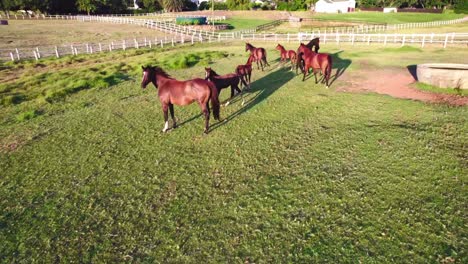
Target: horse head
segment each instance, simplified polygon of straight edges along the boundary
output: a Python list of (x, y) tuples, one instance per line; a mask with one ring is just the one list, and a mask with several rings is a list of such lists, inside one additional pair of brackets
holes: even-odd
[(283, 46), (278, 43), (275, 49), (278, 50), (282, 50)]
[(253, 47), (250, 43), (246, 42), (245, 49), (245, 51), (249, 51), (251, 48), (252, 47)]
[(205, 66), (205, 80), (207, 80), (211, 77), (212, 73), (212, 69), (210, 67), (206, 68)]
[(141, 84), (141, 86), (144, 90), (150, 82), (153, 82), (157, 88), (156, 84), (155, 75), (155, 68), (151, 66), (146, 66), (148, 67), (142, 66), (143, 74), (143, 78)]

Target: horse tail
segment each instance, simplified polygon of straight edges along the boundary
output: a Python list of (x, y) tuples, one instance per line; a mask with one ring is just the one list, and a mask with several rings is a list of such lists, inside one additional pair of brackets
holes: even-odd
[(332, 58), (329, 54), (327, 57), (327, 61), (328, 61), (325, 75), (326, 83), (327, 88), (328, 88), (329, 82), (330, 76), (331, 78), (332, 64)]
[(266, 65), (270, 66), (267, 61), (267, 54), (266, 50), (262, 48), (264, 52), (264, 56), (262, 58), (263, 61)]
[(220, 118), (220, 106), (219, 97), (218, 99), (219, 94), (217, 89), (213, 82), (208, 82), (208, 83), (210, 90), (211, 108), (212, 106), (213, 113), (215, 120), (219, 120)]

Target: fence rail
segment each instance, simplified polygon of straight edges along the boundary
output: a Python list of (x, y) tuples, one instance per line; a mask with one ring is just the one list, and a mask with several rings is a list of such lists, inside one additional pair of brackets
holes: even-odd
[[(288, 43), (298, 43), (308, 41), (313, 38), (317, 37), (321, 37), (321, 43), (329, 43), (341, 45), (374, 45), (379, 44), (384, 46), (389, 45), (417, 45), (423, 48), (427, 46), (437, 46), (445, 48), (449, 46), (468, 46), (468, 33), (430, 34), (371, 34), (339, 33), (319, 34), (307, 33), (285, 34), (263, 33), (244, 33), (236, 40), (247, 41), (256, 41)], [(0, 50), (0, 60), (11, 60), (13, 61), (25, 59), (38, 59), (49, 57), (60, 57), (66, 55), (93, 54), (93, 53), (110, 52), (117, 50), (137, 49), (145, 47), (150, 48), (159, 47), (174, 46), (186, 43), (190, 44), (207, 42), (210, 43), (214, 42), (233, 41), (232, 35), (220, 35), (206, 39), (198, 35), (191, 35), (181, 34), (177, 36), (175, 35), (169, 37), (155, 38), (148, 37), (140, 39), (128, 39), (103, 43), (91, 43), (30, 48), (26, 49), (20, 48)]]
[(156, 45), (162, 46), (182, 44), (188, 42), (192, 43), (199, 42), (214, 42), (242, 40), (255, 41), (297, 42), (307, 41), (315, 37), (320, 37), (322, 43), (330, 43), (358, 45), (379, 43), (385, 45), (389, 44), (406, 45), (420, 45), (424, 47), (430, 45), (438, 45), (444, 47), (458, 45), (468, 45), (468, 33), (426, 34), (371, 33), (393, 30), (431, 26), (436, 26), (466, 22), (468, 18), (457, 19), (448, 21), (442, 21), (385, 25), (362, 25), (350, 28), (335, 28), (310, 32), (275, 34), (277, 33), (257, 33), (263, 29), (272, 27), (289, 20), (278, 20), (247, 30), (227, 32), (220, 32), (201, 30), (179, 25), (163, 19), (158, 20), (152, 19), (139, 19), (127, 17), (111, 16), (43, 16), (43, 19), (57, 19), (85, 21), (93, 21), (123, 24), (131, 24), (154, 29), (168, 33), (172, 35), (163, 39), (151, 38), (113, 41), (109, 43), (88, 43), (77, 45), (61, 45), (45, 47), (4, 49), (0, 49), (0, 60), (39, 59), (52, 56), (75, 55), (117, 50), (125, 50), (129, 48), (152, 47)]

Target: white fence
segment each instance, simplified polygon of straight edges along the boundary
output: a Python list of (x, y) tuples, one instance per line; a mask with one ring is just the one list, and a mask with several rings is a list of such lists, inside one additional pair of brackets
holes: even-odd
[[(427, 46), (437, 46), (445, 48), (449, 46), (468, 46), (468, 33), (430, 34), (367, 34), (341, 33), (321, 34), (321, 35), (306, 33), (289, 34), (253, 33), (243, 33), (239, 39), (234, 40), (263, 42), (286, 43), (291, 43), (298, 44), (301, 42), (306, 42), (315, 37), (320, 37), (322, 44), (331, 43), (341, 45), (365, 45), (378, 44), (383, 46), (390, 45), (416, 45), (423, 48)], [(76, 45), (63, 45), (44, 47), (40, 47), (25, 49), (20, 48), (12, 49), (0, 50), (0, 60), (9, 60), (34, 59), (38, 60), (42, 58), (55, 56), (60, 57), (66, 55), (90, 54), (104, 52), (109, 52), (117, 50), (137, 49), (145, 47), (150, 48), (173, 46), (186, 43), (195, 44), (193, 43), (233, 41), (232, 36), (226, 35), (222, 38), (221, 35), (205, 38), (201, 34), (193, 35), (179, 34), (181, 35), (158, 38), (128, 39), (103, 43), (88, 43)]]
[(43, 19), (60, 19), (86, 21), (93, 21), (124, 24), (131, 24), (154, 29), (172, 34), (169, 38), (167, 36), (162, 39), (154, 38), (123, 40), (115, 41), (108, 43), (87, 43), (76, 45), (59, 45), (50, 47), (37, 47), (33, 49), (17, 48), (0, 50), (0, 60), (17, 60), (33, 58), (37, 60), (41, 58), (53, 56), (59, 57), (65, 55), (91, 54), (93, 53), (133, 48), (175, 45), (182, 43), (234, 41), (238, 40), (247, 41), (293, 42), (297, 43), (304, 42), (316, 37), (320, 37), (322, 43), (329, 43), (357, 45), (368, 45), (377, 43), (383, 45), (393, 44), (400, 45), (419, 45), (423, 47), (430, 45), (435, 45), (445, 48), (449, 46), (461, 45), (468, 46), (468, 33), (428, 34), (369, 33), (374, 31), (396, 30), (416, 27), (445, 25), (466, 22), (468, 18), (444, 21), (388, 25), (377, 25), (361, 26), (354, 29), (342, 30), (335, 29), (302, 33), (287, 33), (283, 34), (269, 33), (257, 33), (256, 28), (242, 31), (224, 32), (206, 31), (178, 25), (164, 20), (144, 19), (138, 19), (126, 17), (106, 16), (43, 16)]

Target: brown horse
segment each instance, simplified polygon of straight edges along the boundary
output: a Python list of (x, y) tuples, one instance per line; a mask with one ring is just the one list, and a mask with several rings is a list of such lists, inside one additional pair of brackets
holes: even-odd
[(248, 88), (250, 88), (251, 81), (252, 67), (252, 63), (254, 59), (254, 55), (250, 55), (245, 65), (239, 65), (237, 66), (235, 71), (237, 75), (239, 75), (244, 81), (245, 84), (248, 80)]
[(312, 51), (308, 48), (302, 42), (298, 49), (297, 66), (302, 65), (301, 69), (303, 73), (303, 82), (306, 76), (309, 72), (309, 69), (312, 68), (314, 73), (315, 79), (315, 83), (318, 83), (316, 75), (317, 70), (321, 70), (324, 75), (322, 82), (325, 81), (327, 89), (329, 85), (329, 81), (331, 73), (332, 65), (332, 60), (330, 55), (325, 53), (316, 53)]
[(259, 61), (262, 70), (263, 72), (264, 64), (267, 66), (270, 66), (267, 61), (266, 54), (266, 52), (264, 48), (257, 48), (250, 44), (251, 43), (246, 43), (246, 51), (250, 51), (250, 54), (253, 55), (254, 58), (253, 59), (256, 63), (257, 61), (257, 68), (260, 69), (259, 66)]
[(296, 58), (297, 60), (296, 52), (292, 50), (288, 50), (288, 52), (282, 45), (278, 44), (277, 45), (275, 49), (280, 51), (281, 58), (281, 62), (283, 62), (287, 60), (288, 59), (290, 59), (292, 67), (296, 64)]
[(145, 88), (151, 81), (157, 89), (158, 87), (158, 95), (163, 109), (165, 125), (162, 131), (165, 132), (169, 129), (168, 116), (168, 108), (170, 111), (171, 117), (173, 121), (173, 128), (176, 128), (176, 121), (174, 115), (173, 105), (188, 105), (196, 101), (199, 105), (205, 117), (205, 128), (204, 133), (208, 133), (210, 112), (208, 101), (211, 101), (214, 116), (216, 120), (219, 120), (219, 112), (220, 108), (217, 89), (213, 83), (199, 78), (185, 81), (176, 80), (171, 77), (163, 70), (159, 67), (156, 66), (142, 67), (143, 71), (143, 78), (140, 87)]
[(315, 49), (315, 53), (318, 53), (318, 51), (320, 48), (319, 44), (320, 42), (319, 37), (313, 39), (307, 44), (306, 45), (311, 51), (313, 46)]
[[(247, 85), (243, 78), (240, 75), (232, 73), (231, 74), (221, 75), (217, 74), (214, 70), (209, 67), (210, 68), (205, 68), (205, 80), (209, 80), (209, 81), (213, 82), (218, 90), (218, 95), (222, 91), (220, 90), (229, 86), (231, 87), (231, 95), (230, 100), (234, 97), (236, 90), (238, 94), (239, 93), (243, 92), (239, 89), (239, 82), (243, 82), (245, 88)], [(226, 104), (226, 107), (229, 103), (229, 100)]]

